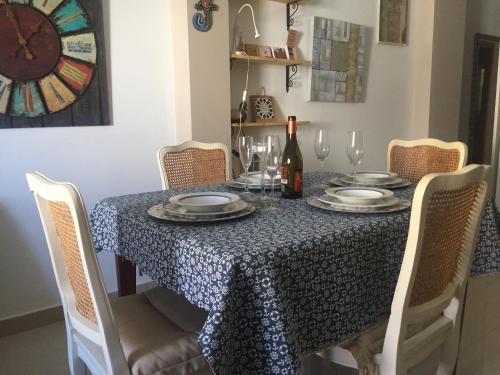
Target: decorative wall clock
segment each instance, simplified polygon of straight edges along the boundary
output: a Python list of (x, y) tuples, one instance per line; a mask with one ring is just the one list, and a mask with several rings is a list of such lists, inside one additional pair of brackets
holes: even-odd
[(102, 60), (104, 55), (98, 47), (103, 42), (102, 13), (100, 0), (0, 0), (0, 128), (19, 127), (96, 125), (109, 124), (105, 65)]

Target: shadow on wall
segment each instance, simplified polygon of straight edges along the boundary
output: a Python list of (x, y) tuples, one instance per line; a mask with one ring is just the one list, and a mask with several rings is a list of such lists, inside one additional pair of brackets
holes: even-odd
[[(47, 296), (57, 293), (56, 284), (52, 272), (44, 272), (47, 268), (51, 271), (49, 251), (44, 254), (33, 254), (34, 247), (27, 241), (31, 233), (33, 241), (37, 241), (38, 233), (44, 233), (40, 230), (41, 224), (30, 227), (24, 227), (10, 215), (8, 210), (0, 202), (0, 283), (2, 287), (0, 293), (0, 298), (2, 302), (0, 310), (0, 320), (14, 315), (18, 315), (37, 308), (41, 301), (47, 301)], [(26, 212), (23, 217), (32, 216), (33, 212)], [(34, 201), (32, 201), (34, 211), (38, 217)], [(39, 241), (45, 241), (42, 236)], [(25, 291), (21, 295), (20, 291)], [(24, 293), (29, 290), (29, 294)]]

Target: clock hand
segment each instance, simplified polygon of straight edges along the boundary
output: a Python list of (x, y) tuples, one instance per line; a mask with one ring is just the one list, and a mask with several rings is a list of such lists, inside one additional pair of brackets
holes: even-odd
[(17, 19), (16, 18), (15, 14), (9, 4), (7, 0), (2, 4), (5, 6), (6, 10), (6, 14), (14, 28), (16, 32), (18, 38), (18, 42), (21, 47), (25, 49), (25, 55), (26, 59), (31, 60), (33, 60), (34, 56), (33, 55), (27, 46), (27, 42), (22, 33)]
[[(28, 45), (31, 39), (37, 34), (41, 31), (42, 27), (44, 21), (42, 19), (37, 25), (33, 26), (32, 26), (31, 30), (32, 30), (30, 34), (26, 37), (26, 45)], [(11, 56), (16, 58), (19, 52), (23, 47), (21, 46), (17, 46), (15, 50), (11, 52)]]

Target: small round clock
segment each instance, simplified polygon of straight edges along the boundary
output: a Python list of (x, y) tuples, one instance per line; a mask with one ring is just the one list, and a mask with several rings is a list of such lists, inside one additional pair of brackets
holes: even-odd
[(60, 111), (75, 103), (92, 81), (97, 65), (97, 50), (95, 34), (90, 20), (81, 3), (75, 0), (0, 0), (0, 114), (16, 117), (35, 117), (46, 116)]

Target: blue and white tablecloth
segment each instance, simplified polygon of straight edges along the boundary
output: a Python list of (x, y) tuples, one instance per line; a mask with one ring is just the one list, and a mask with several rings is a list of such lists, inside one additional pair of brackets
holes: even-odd
[[(167, 201), (170, 196), (191, 191), (228, 191), (223, 185), (146, 193), (105, 199), (95, 207), (91, 215), (91, 225), (96, 249), (113, 252), (134, 262), (141, 271), (163, 286), (182, 294), (194, 304), (210, 312), (199, 339), (200, 347), (216, 374), (300, 374), (301, 362), (306, 355), (360, 333), (388, 316), (406, 242), (410, 211), (378, 215), (333, 213), (311, 207), (303, 200), (280, 200), (282, 210), (276, 213), (257, 212), (251, 216), (237, 221), (209, 224), (179, 224), (159, 222), (148, 217), (147, 210), (153, 205)], [(472, 272), (477, 274), (500, 272), (500, 246), (497, 223), (498, 215), (494, 204), (490, 202), (484, 217)], [(319, 194), (322, 187), (314, 186), (331, 178), (334, 174), (318, 173), (305, 173), (305, 196)], [(395, 191), (397, 195), (411, 199), (415, 186)]]

